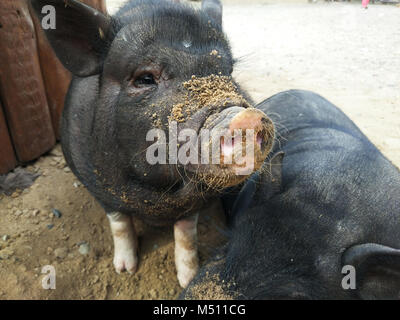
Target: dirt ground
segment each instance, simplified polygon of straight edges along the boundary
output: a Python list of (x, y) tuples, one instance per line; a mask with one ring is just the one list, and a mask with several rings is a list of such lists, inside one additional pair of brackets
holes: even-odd
[[(258, 102), (280, 91), (295, 88), (314, 90), (329, 99), (349, 115), (364, 132), (393, 163), (400, 167), (400, 8), (395, 6), (373, 5), (367, 10), (362, 10), (360, 2), (346, 3), (310, 3), (303, 1), (232, 0), (225, 1), (224, 28), (231, 40), (235, 57), (239, 59), (234, 76)], [(28, 169), (42, 174), (32, 187), (9, 197), (0, 196), (0, 299), (174, 299), (181, 292), (176, 279), (173, 257), (173, 239), (172, 228), (158, 229), (138, 224), (140, 235), (139, 271), (135, 275), (115, 274), (112, 264), (112, 239), (106, 218), (101, 208), (81, 185), (66, 166), (59, 145), (52, 152), (29, 165)], [(223, 217), (217, 210), (202, 213), (199, 225), (200, 256), (202, 263), (222, 241)], [(41, 268), (50, 264), (56, 268), (56, 290), (43, 290)], [(109, 12), (114, 12), (121, 1), (108, 0)], [(51, 212), (55, 208), (62, 214), (59, 219)]]

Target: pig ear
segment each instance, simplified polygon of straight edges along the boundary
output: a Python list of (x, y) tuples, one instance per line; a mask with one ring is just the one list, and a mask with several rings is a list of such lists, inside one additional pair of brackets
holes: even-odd
[[(102, 55), (106, 42), (106, 37), (109, 31), (111, 24), (111, 19), (95, 9), (76, 0), (31, 0), (31, 4), (43, 27), (46, 22), (48, 24), (44, 31), (57, 56), (66, 68), (75, 75), (83, 77), (100, 73), (102, 64)], [(51, 25), (51, 14), (55, 12), (55, 24)]]
[(355, 268), (356, 282), (356, 291), (361, 298), (366, 299), (400, 299), (400, 250), (378, 244), (370, 243), (353, 246), (345, 251), (342, 258), (343, 265), (350, 265)]
[(206, 12), (214, 22), (221, 26), (222, 26), (222, 16), (223, 8), (221, 3), (220, 0), (203, 0), (202, 3), (202, 10)]

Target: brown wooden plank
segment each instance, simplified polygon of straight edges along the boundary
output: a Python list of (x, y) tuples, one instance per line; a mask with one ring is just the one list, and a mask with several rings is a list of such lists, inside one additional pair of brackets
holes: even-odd
[(55, 136), (53, 131), (50, 113), (48, 106), (38, 57), (35, 31), (26, 0), (0, 0), (0, 92), (2, 99), (4, 111), (11, 136), (18, 159), (23, 162), (33, 160), (50, 149), (55, 143)]
[(46, 92), (47, 100), (50, 111), (54, 131), (57, 139), (60, 139), (60, 121), (66, 94), (68, 90), (71, 79), (71, 75), (69, 71), (64, 68), (64, 67), (55, 54), (47, 39), (41, 26), (41, 23), (30, 7), (31, 15), (35, 26), (37, 41), (40, 64)]
[[(60, 139), (60, 120), (64, 104), (65, 98), (71, 79), (71, 75), (63, 66), (56, 56), (47, 39), (44, 33), (39, 20), (33, 12), (31, 6), (30, 9), (31, 15), (34, 22), (38, 44), (39, 59), (46, 91), (47, 100), (51, 115), (53, 127), (57, 139)], [(105, 13), (106, 13), (106, 5), (105, 0), (83, 0), (83, 2)]]
[(2, 107), (0, 100), (0, 174), (5, 174), (14, 169), (17, 164), (17, 161), (15, 156), (14, 151), (9, 134)]

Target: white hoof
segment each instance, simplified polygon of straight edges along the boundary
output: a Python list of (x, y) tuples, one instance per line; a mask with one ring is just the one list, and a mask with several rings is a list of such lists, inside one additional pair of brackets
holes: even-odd
[(132, 249), (131, 251), (121, 252), (115, 253), (114, 259), (113, 261), (115, 269), (118, 274), (124, 271), (126, 271), (131, 274), (135, 273), (137, 271), (138, 263), (138, 259), (136, 254)]
[(134, 226), (131, 220), (131, 217), (116, 212), (114, 213), (109, 213), (108, 216), (109, 219), (114, 242), (114, 260), (113, 260), (116, 272), (120, 273), (125, 270), (131, 274), (137, 272), (138, 263), (137, 252), (138, 242), (137, 237)]
[(188, 267), (185, 265), (180, 266), (182, 267), (178, 267), (177, 276), (178, 281), (180, 285), (182, 288), (186, 288), (188, 285), (193, 279), (197, 273), (198, 271), (198, 265), (192, 267)]

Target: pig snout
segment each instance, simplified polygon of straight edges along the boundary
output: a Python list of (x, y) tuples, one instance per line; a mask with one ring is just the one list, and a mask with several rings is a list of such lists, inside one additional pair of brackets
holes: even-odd
[[(273, 139), (273, 129), (271, 120), (261, 111), (253, 108), (243, 110), (236, 114), (228, 123), (228, 133), (233, 137), (231, 141), (221, 141), (221, 155), (230, 155), (233, 151), (236, 145), (243, 143), (243, 138), (239, 137), (238, 138), (237, 133), (242, 133), (242, 137), (246, 134), (246, 130), (250, 130), (253, 134), (254, 140), (245, 143), (253, 143), (255, 148), (263, 155), (270, 150), (269, 148)], [(264, 160), (266, 158), (261, 156), (260, 160)]]
[(183, 82), (183, 91), (180, 101), (172, 106), (169, 122), (170, 128), (177, 126), (178, 154), (180, 176), (186, 176), (190, 172), (190, 181), (196, 181), (206, 185), (212, 189), (221, 189), (238, 184), (261, 167), (273, 145), (275, 128), (271, 120), (261, 110), (251, 107), (231, 77), (212, 75), (205, 77), (192, 76), (190, 80)]
[(236, 175), (249, 175), (260, 168), (272, 147), (274, 136), (274, 127), (271, 120), (260, 110), (253, 108), (246, 108), (235, 106), (223, 110), (219, 114), (212, 116), (206, 122), (205, 127), (211, 128), (211, 146), (212, 160), (214, 164), (218, 164), (221, 169), (225, 169)]

